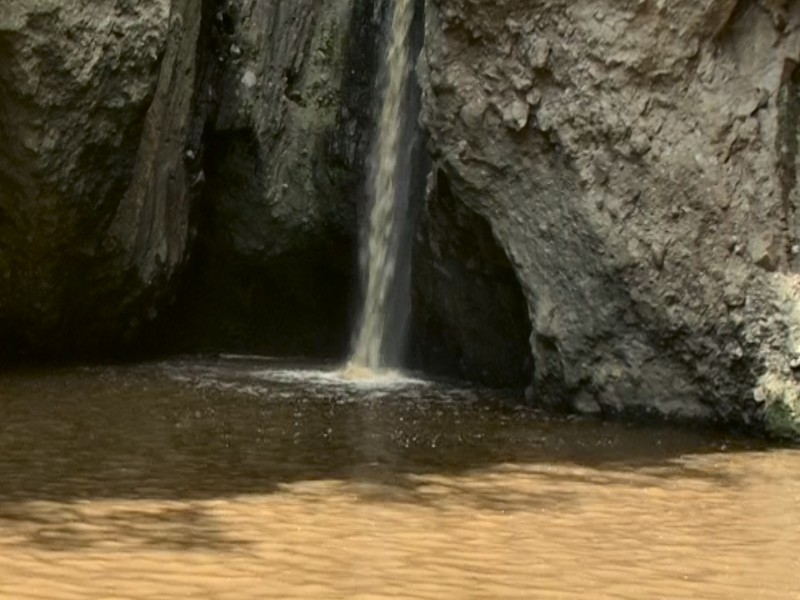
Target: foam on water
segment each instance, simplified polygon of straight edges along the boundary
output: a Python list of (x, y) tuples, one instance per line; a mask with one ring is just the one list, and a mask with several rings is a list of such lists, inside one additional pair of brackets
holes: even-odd
[(251, 375), (260, 379), (280, 383), (303, 383), (339, 387), (363, 389), (391, 389), (426, 386), (431, 385), (427, 381), (415, 378), (398, 370), (371, 370), (348, 365), (342, 368), (330, 369), (317, 369), (309, 368), (267, 369), (254, 371)]
[(311, 390), (329, 387), (345, 390), (374, 392), (436, 387), (436, 382), (417, 377), (413, 374), (396, 369), (370, 369), (349, 363), (345, 365), (312, 363), (302, 360), (289, 360), (276, 357), (240, 354), (236, 355), (227, 354), (215, 359), (175, 360), (158, 364), (159, 369), (165, 371), (170, 379), (201, 387), (211, 387), (217, 389), (234, 389), (248, 392), (254, 395), (271, 395), (269, 384), (291, 384)]

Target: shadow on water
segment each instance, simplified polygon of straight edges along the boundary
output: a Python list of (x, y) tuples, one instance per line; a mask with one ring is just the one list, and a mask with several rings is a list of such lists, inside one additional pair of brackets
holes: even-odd
[[(570, 482), (603, 486), (657, 485), (672, 478), (691, 479), (721, 487), (738, 485), (730, 472), (687, 464), (685, 456), (741, 450), (760, 451), (759, 443), (700, 431), (601, 423), (589, 420), (553, 418), (513, 404), (515, 398), (501, 392), (429, 384), (376, 388), (336, 385), (264, 375), (264, 363), (243, 361), (193, 361), (117, 368), (88, 368), (0, 375), (0, 530), (27, 525), (24, 541), (58, 551), (93, 546), (118, 537), (158, 547), (243, 549), (247, 542), (231, 539), (202, 503), (236, 496), (317, 492), (290, 488), (292, 483), (325, 482), (330, 485), (354, 485), (360, 502), (404, 502), (435, 507), (442, 496), (458, 494), (477, 509), (507, 511), (570, 506)], [(99, 500), (158, 501), (152, 510), (93, 508)], [(540, 487), (505, 487), (503, 480), (536, 476), (549, 484)], [(468, 478), (480, 473), (490, 478), (498, 473), (495, 485), (470, 486)], [(308, 501), (327, 501), (323, 492)]]
[(19, 536), (18, 543), (53, 551), (70, 552), (112, 545), (124, 540), (125, 546), (131, 548), (183, 551), (202, 550), (218, 552), (240, 552), (252, 544), (252, 540), (231, 537), (230, 532), (202, 506), (161, 507), (149, 510), (138, 510), (129, 508), (108, 510), (98, 514), (87, 513), (80, 510), (80, 505), (72, 503), (63, 504), (31, 505), (9, 503), (0, 506), (0, 527), (13, 531), (16, 524), (24, 533)]

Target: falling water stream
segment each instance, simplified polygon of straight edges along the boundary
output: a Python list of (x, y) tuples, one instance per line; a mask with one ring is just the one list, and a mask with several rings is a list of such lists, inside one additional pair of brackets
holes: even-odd
[(387, 367), (387, 356), (397, 355), (396, 349), (390, 346), (401, 343), (402, 332), (392, 330), (391, 298), (396, 279), (397, 262), (403, 240), (402, 231), (403, 216), (398, 208), (405, 205), (398, 196), (408, 187), (399, 183), (409, 174), (404, 173), (401, 149), (405, 124), (404, 111), (410, 64), (409, 36), (414, 15), (414, 0), (395, 0), (384, 67), (385, 86), (374, 153), (375, 171), (372, 180), (372, 207), (366, 239), (365, 257), (366, 291), (362, 315), (349, 370), (353, 374), (376, 372)]

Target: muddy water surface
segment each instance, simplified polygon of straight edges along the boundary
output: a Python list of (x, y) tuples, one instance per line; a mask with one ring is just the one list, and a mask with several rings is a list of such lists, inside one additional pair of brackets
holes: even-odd
[(708, 433), (548, 419), (535, 412), (513, 408), (501, 394), (418, 382), (347, 383), (326, 372), (296, 372), (265, 361), (233, 359), (222, 361), (181, 361), (141, 366), (0, 374), (0, 598), (14, 600), (348, 598), (492, 599), (503, 598), (733, 598), (800, 599), (800, 451), (761, 448), (757, 443)]

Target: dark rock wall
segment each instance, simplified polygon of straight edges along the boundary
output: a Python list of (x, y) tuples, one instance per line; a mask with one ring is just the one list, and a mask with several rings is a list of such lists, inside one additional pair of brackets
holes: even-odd
[(19, 2), (0, 16), (0, 318), (0, 353), (9, 356), (105, 355), (128, 347), (145, 330), (146, 348), (164, 350), (239, 349), (326, 354), (345, 351), (357, 288), (356, 246), (359, 212), (365, 204), (366, 158), (371, 141), (379, 46), (385, 7), (371, 0), (286, 1), (280, 0), (231, 0), (69, 3)]
[(413, 268), (413, 303), (412, 364), (426, 371), (491, 385), (525, 388), (529, 383), (533, 372), (529, 344), (531, 329), (525, 298), (510, 262), (496, 240), (487, 221), (453, 196), (450, 183), (442, 171), (435, 174), (415, 241)]
[(104, 2), (14, 2), (0, 10), (0, 353), (7, 355), (72, 353), (105, 350), (131, 338), (142, 321), (156, 317), (186, 256), (193, 173), (185, 166), (185, 151), (191, 146), (196, 99), (197, 45), (201, 27), (200, 4), (183, 0), (141, 3)]
[(343, 357), (348, 347), (352, 316), (358, 293), (357, 264), (358, 221), (366, 200), (367, 157), (372, 140), (376, 87), (384, 7), (372, 0), (335, 0), (317, 1), (243, 0), (225, 2), (215, 18), (221, 25), (217, 111), (206, 127), (204, 163), (205, 190), (194, 214), (200, 234), (174, 313), (156, 326), (155, 344), (162, 348), (165, 341), (180, 350), (228, 350)]

